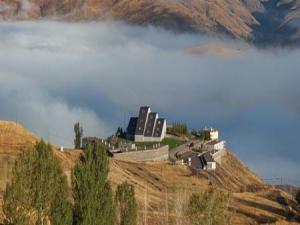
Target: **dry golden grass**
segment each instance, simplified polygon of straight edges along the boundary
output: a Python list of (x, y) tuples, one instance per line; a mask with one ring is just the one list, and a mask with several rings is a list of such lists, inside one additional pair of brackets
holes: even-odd
[[(197, 193), (202, 192), (208, 188), (210, 183), (214, 183), (221, 189), (226, 192), (230, 192), (232, 196), (230, 207), (235, 213), (235, 224), (259, 224), (276, 221), (278, 225), (291, 224), (286, 221), (286, 216), (289, 211), (293, 211), (296, 215), (300, 213), (296, 206), (294, 201), (290, 195), (269, 186), (265, 184), (231, 153), (227, 152), (222, 161), (222, 166), (219, 166), (217, 171), (213, 173), (203, 173), (196, 176), (185, 166), (181, 165), (172, 165), (167, 162), (156, 162), (138, 163), (114, 160), (110, 158), (110, 167), (109, 178), (114, 190), (118, 184), (127, 181), (132, 183), (135, 187), (138, 204), (138, 220), (141, 225), (146, 223), (149, 225), (177, 224), (185, 225), (187, 220), (184, 216), (184, 212), (189, 196), (193, 193)], [(3, 147), (4, 145), (0, 148), (0, 206), (1, 208), (1, 197), (5, 188), (5, 184), (9, 181), (11, 169), (14, 161), (24, 145), (35, 142), (36, 138), (20, 126), (13, 123), (0, 122), (0, 127), (1, 135), (0, 144), (5, 143), (9, 147)], [(67, 176), (70, 184), (70, 178), (71, 170), (74, 166), (82, 153), (80, 150), (67, 150), (63, 152), (57, 151), (54, 146), (54, 153), (60, 159), (63, 170)], [(288, 206), (281, 205), (278, 200), (279, 197), (287, 202)], [(0, 218), (3, 218), (3, 216), (0, 208)], [(4, 137), (6, 133), (8, 138)], [(13, 137), (15, 133), (17, 138)]]
[(28, 131), (22, 126), (14, 122), (4, 121), (0, 121), (0, 154), (14, 154), (21, 150), (24, 146), (26, 144), (32, 144), (36, 142), (36, 137)]

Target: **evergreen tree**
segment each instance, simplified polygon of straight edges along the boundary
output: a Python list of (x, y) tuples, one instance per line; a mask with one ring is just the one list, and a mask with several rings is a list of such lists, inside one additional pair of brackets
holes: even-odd
[(190, 198), (188, 206), (187, 213), (191, 225), (224, 225), (224, 224), (228, 225), (232, 224), (232, 213), (228, 210), (229, 200), (229, 195), (227, 195), (213, 187), (202, 194), (193, 194)]
[(75, 137), (74, 141), (75, 149), (80, 149), (81, 147), (81, 142), (83, 134), (83, 128), (81, 127), (79, 122), (77, 122), (74, 126)]
[(113, 225), (115, 220), (115, 211), (113, 201), (113, 196), (111, 187), (108, 181), (107, 181), (109, 161), (104, 148), (98, 142), (87, 146), (85, 153), (81, 158), (80, 162), (76, 165), (72, 172), (72, 183), (74, 199), (74, 225)]
[(44, 141), (41, 141), (35, 145), (34, 149), (28, 149), (24, 151), (16, 162), (12, 172), (13, 176), (11, 182), (7, 185), (5, 194), (4, 195), (4, 202), (3, 209), (6, 219), (5, 224), (12, 225), (31, 225), (29, 224), (44, 225), (48, 224), (55, 225), (72, 225), (72, 211), (70, 202), (68, 200), (68, 191), (67, 180), (62, 171), (58, 160), (53, 154), (51, 146), (46, 144)]
[(120, 127), (119, 126), (115, 135), (120, 138), (125, 138), (126, 136), (126, 132), (122, 130), (124, 129)]
[(137, 205), (136, 201), (135, 196), (134, 186), (126, 182), (123, 183), (117, 187), (116, 195), (115, 199), (116, 199), (117, 219), (119, 225), (136, 225), (137, 223)]

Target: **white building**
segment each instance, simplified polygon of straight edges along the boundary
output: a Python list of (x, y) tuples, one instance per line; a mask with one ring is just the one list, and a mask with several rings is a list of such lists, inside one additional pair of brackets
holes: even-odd
[(219, 136), (219, 134), (218, 130), (212, 128), (208, 128), (206, 127), (202, 129), (202, 131), (204, 134), (205, 141), (206, 140), (218, 140)]
[(203, 145), (203, 149), (211, 152), (216, 151), (223, 150), (225, 147), (225, 141), (214, 140), (209, 142), (208, 142)]
[(143, 106), (142, 108), (141, 106), (139, 113), (139, 117), (132, 117), (129, 122), (129, 124), (127, 128), (127, 133), (126, 135), (128, 139), (134, 139), (134, 141), (139, 142), (160, 142), (165, 138), (167, 125), (165, 119), (159, 118), (158, 113), (155, 112), (151, 112), (151, 110), (149, 106)]

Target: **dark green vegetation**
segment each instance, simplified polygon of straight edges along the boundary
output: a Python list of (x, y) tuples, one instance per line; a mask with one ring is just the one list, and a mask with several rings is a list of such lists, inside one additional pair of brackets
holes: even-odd
[(188, 129), (186, 124), (184, 123), (182, 123), (176, 122), (172, 124), (172, 127), (168, 128), (167, 129), (167, 133), (178, 136), (185, 136), (189, 135)]
[(232, 214), (228, 208), (230, 199), (229, 195), (222, 192), (211, 186), (207, 191), (201, 194), (193, 194), (190, 198), (187, 211), (187, 215), (189, 219), (191, 225), (224, 225), (224, 224), (228, 225), (232, 224)]
[(7, 185), (5, 194), (4, 195), (4, 203), (3, 210), (6, 217), (5, 225), (28, 225), (32, 224), (41, 225), (50, 223), (53, 225), (72, 225), (72, 210), (70, 202), (68, 200), (68, 191), (67, 180), (62, 171), (58, 160), (53, 154), (51, 146), (42, 141), (41, 141), (35, 145), (34, 149), (31, 147), (23, 152), (19, 158), (15, 163), (12, 173), (13, 177), (10, 184)]
[(85, 151), (85, 155), (81, 157), (80, 162), (75, 167), (72, 173), (72, 182), (74, 202), (74, 225), (113, 225), (115, 222), (115, 209), (113, 201), (113, 195), (110, 183), (107, 180), (109, 164), (108, 158), (106, 154), (106, 151), (98, 142), (93, 145), (89, 145)]
[(116, 202), (117, 220), (117, 224), (122, 225), (136, 225), (137, 223), (137, 204), (135, 199), (135, 195), (134, 186), (126, 182), (125, 182), (120, 185), (117, 188), (115, 200)]
[(162, 142), (163, 145), (169, 145), (169, 148), (170, 150), (175, 148), (183, 144), (185, 142), (183, 141), (178, 140), (171, 138), (165, 138)]
[(80, 149), (81, 147), (81, 142), (83, 135), (83, 128), (81, 127), (79, 122), (77, 122), (74, 126), (75, 137), (74, 142), (75, 149)]
[[(185, 142), (183, 141), (182, 141), (172, 138), (164, 138), (162, 142), (159, 143), (162, 145), (169, 145), (169, 148), (170, 150), (175, 148), (179, 146)], [(158, 142), (135, 142), (135, 145), (140, 148), (142, 148), (146, 147), (148, 149), (153, 148), (153, 144), (154, 145), (158, 144)]]
[(116, 136), (116, 137), (125, 139), (126, 137), (126, 132), (122, 129), (124, 128), (119, 127), (118, 128), (115, 134)]
[(13, 169), (11, 182), (7, 186), (4, 196), (3, 210), (5, 217), (5, 225), (94, 225), (114, 225), (116, 217), (120, 219), (122, 225), (135, 225), (137, 218), (137, 207), (135, 196), (134, 186), (127, 183), (119, 184), (115, 199), (115, 204), (111, 186), (107, 179), (109, 167), (109, 161), (105, 148), (98, 143), (88, 146), (86, 150), (72, 171), (72, 189), (74, 204), (71, 203), (70, 192), (68, 188), (67, 179), (63, 173), (58, 159), (53, 153), (52, 147), (43, 141), (41, 141), (34, 146), (27, 147), (16, 161)]

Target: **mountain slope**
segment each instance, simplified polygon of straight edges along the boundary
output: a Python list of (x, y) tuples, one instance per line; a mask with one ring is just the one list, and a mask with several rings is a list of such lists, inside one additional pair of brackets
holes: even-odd
[(102, 1), (88, 0), (72, 0), (68, 1), (54, 0), (41, 1), (35, 0), (0, 0), (0, 18), (4, 19), (16, 19), (20, 20), (27, 19), (50, 18), (56, 18), (68, 20), (122, 20), (130, 23), (139, 25), (152, 24), (179, 31), (207, 32), (207, 31), (227, 33), (236, 37), (249, 36), (251, 32), (249, 25), (256, 24), (255, 19), (240, 0), (216, 0), (212, 1), (200, 0), (170, 1), (172, 0), (106, 0)]
[[(174, 166), (166, 162), (156, 162), (138, 163), (121, 161), (110, 159), (110, 170), (109, 177), (114, 189), (120, 182), (127, 181), (134, 184), (139, 207), (139, 225), (146, 218), (149, 225), (162, 224), (166, 224), (166, 215), (168, 215), (168, 223), (173, 225), (175, 221), (181, 220), (184, 225), (185, 217), (178, 217), (179, 210), (178, 203), (185, 207), (191, 193), (204, 191), (209, 187), (210, 183), (215, 183), (221, 190), (232, 192), (232, 199), (230, 206), (235, 212), (235, 224), (250, 224), (263, 223), (277, 221), (277, 224), (286, 224), (286, 220), (290, 215), (294, 214), (296, 219), (300, 215), (300, 211), (297, 207), (291, 195), (267, 185), (236, 158), (233, 154), (228, 151), (223, 158), (222, 163), (215, 173), (203, 173), (198, 176), (193, 175), (191, 171), (185, 166), (179, 165)], [(0, 222), (3, 217), (1, 210), (1, 197), (5, 188), (5, 184), (9, 181), (13, 163), (17, 156), (25, 145), (34, 143), (37, 139), (29, 132), (21, 126), (15, 123), (11, 122), (0, 121)], [(82, 153), (80, 150), (67, 150), (63, 153), (54, 149), (54, 153), (60, 159), (62, 167), (70, 182), (70, 172)]]
[(296, 0), (186, 0), (103, 0), (99, 1), (95, 0), (0, 0), (0, 20), (21, 20), (54, 19), (71, 21), (94, 20), (119, 20), (138, 25), (145, 25), (152, 24), (176, 31), (183, 32), (200, 32), (219, 33), (226, 34), (233, 37), (250, 40), (266, 44), (285, 44), (298, 42), (300, 39), (300, 2)]

